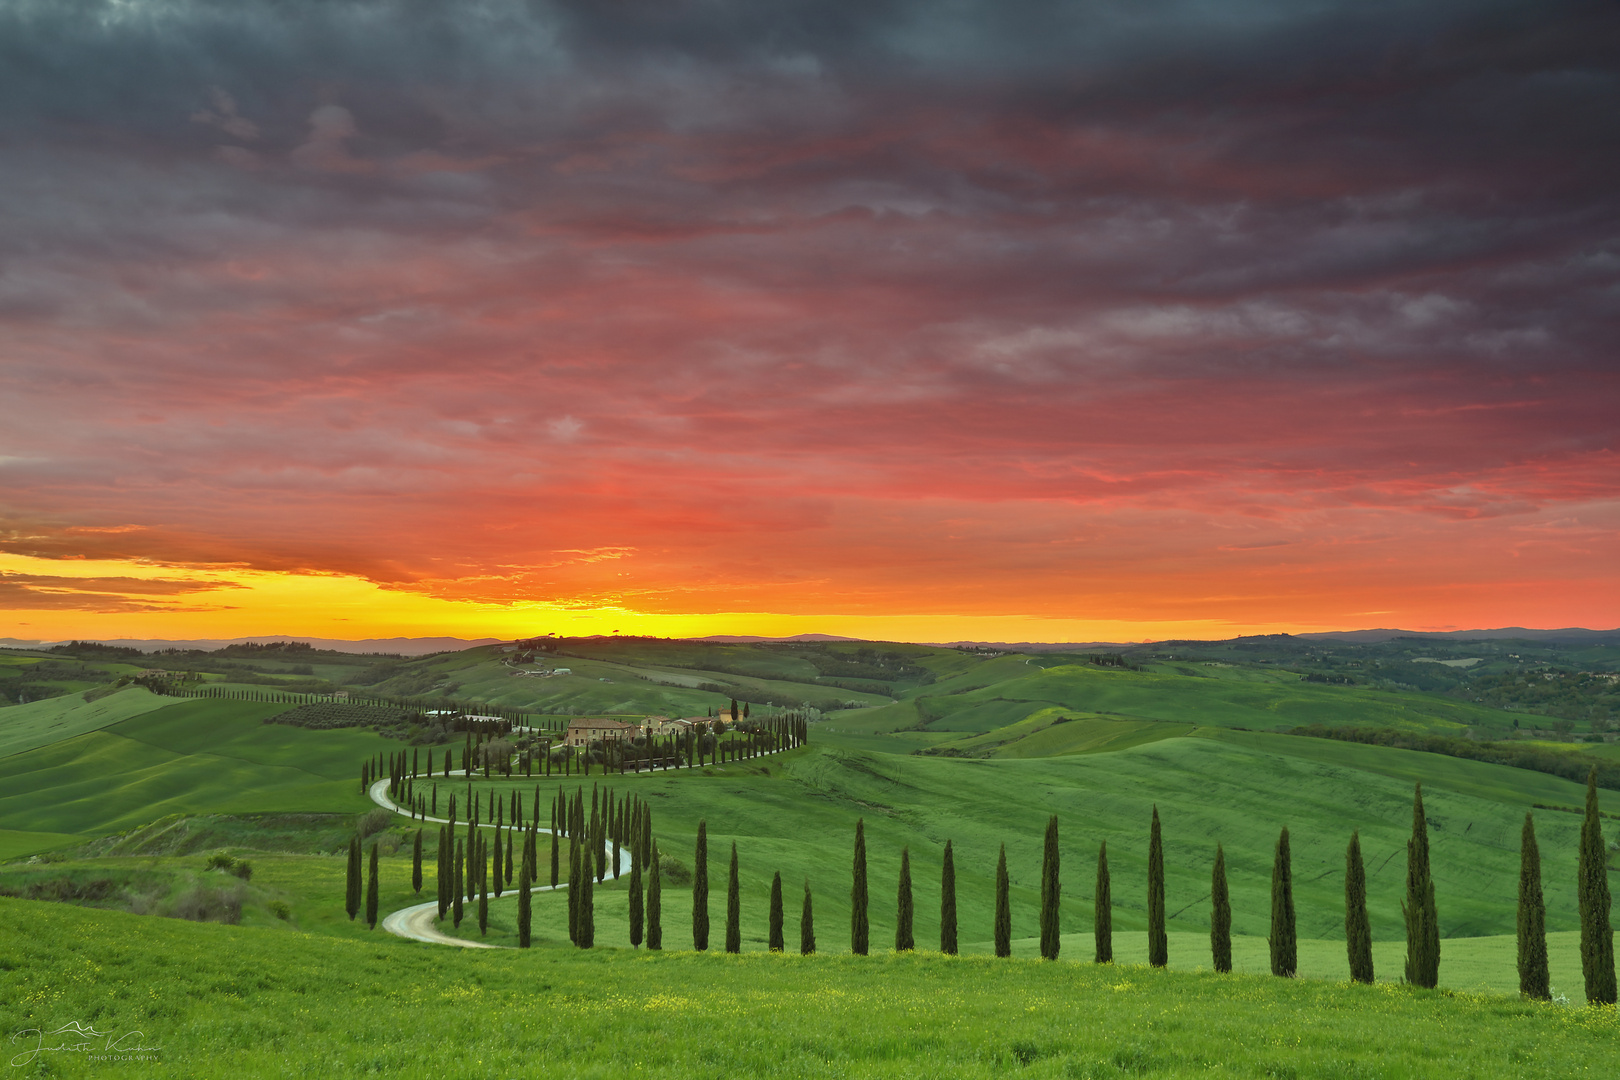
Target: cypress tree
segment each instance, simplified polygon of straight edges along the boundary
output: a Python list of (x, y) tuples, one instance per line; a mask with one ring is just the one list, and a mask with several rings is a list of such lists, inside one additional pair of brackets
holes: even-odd
[(531, 947), (532, 911), (532, 899), (531, 888), (533, 881), (530, 875), (531, 868), (526, 860), (521, 869), (518, 880), (519, 891), (518, 902), (518, 925), (519, 947), (524, 949)]
[(1293, 978), (1297, 972), (1297, 937), (1292, 885), (1290, 838), (1285, 826), (1281, 832), (1275, 849), (1272, 885), (1271, 931), (1268, 938), (1272, 975)]
[(436, 854), (436, 885), (438, 904), (438, 918), (441, 922), (447, 913), (450, 901), (450, 882), (451, 878), (449, 848), (449, 834), (447, 826), (441, 826)]
[(594, 876), (589, 872), (588, 863), (581, 875), (581, 892), (579, 908), (579, 938), (577, 944), (582, 948), (588, 949), (594, 947)]
[(374, 843), (371, 849), (369, 865), (369, 879), (366, 892), (366, 914), (369, 928), (374, 929), (377, 921), (379, 900), (378, 863), (378, 845)]
[(580, 849), (577, 840), (571, 838), (569, 854), (570, 862), (567, 881), (569, 932), (570, 940), (577, 944), (578, 940), (580, 883), (581, 869)]
[(504, 830), (497, 826), (493, 848), (492, 890), (497, 899), (501, 895), (503, 887), (503, 856), (501, 834)]
[(1429, 845), (1420, 782), (1415, 789), (1413, 816), (1413, 834), (1408, 843), (1408, 861), (1405, 892), (1402, 908), (1406, 930), (1407, 954), (1405, 968), (1406, 981), (1419, 987), (1434, 988), (1438, 983), (1439, 940), (1433, 881), (1430, 872)]
[(632, 861), (630, 871), (628, 911), (629, 925), (629, 938), (633, 948), (639, 947), (643, 937), (643, 922), (644, 918), (642, 888), (641, 861), (637, 859)]
[(913, 895), (909, 856), (909, 847), (903, 847), (897, 897), (897, 918), (895, 944), (896, 951), (912, 951), (915, 947), (913, 928)]
[(453, 869), (452, 908), (453, 925), (458, 929), (463, 917), (463, 843), (459, 836), (456, 840), (456, 848)]
[(995, 874), (995, 907), (993, 931), (995, 956), (1004, 958), (1011, 955), (1011, 940), (1009, 878), (1006, 864), (1005, 847), (1004, 842), (1001, 846)]
[(351, 921), (355, 919), (360, 909), (362, 897), (362, 875), (359, 839), (356, 835), (351, 840), (347, 867), (345, 908)]
[(1057, 960), (1060, 949), (1060, 872), (1058, 841), (1058, 820), (1056, 815), (1051, 815), (1046, 830), (1043, 852), (1040, 925), (1041, 935), (1041, 954), (1044, 960)]
[(1148, 916), (1148, 951), (1150, 966), (1167, 967), (1167, 943), (1163, 852), (1160, 819), (1155, 805), (1153, 809), (1150, 834)]
[(550, 838), (550, 885), (554, 890), (559, 882), (559, 841), (557, 832), (553, 829)]
[(692, 926), (694, 950), (707, 951), (710, 930), (708, 904), (709, 884), (707, 866), (706, 820), (700, 820), (697, 837), (694, 857)]
[(649, 853), (649, 874), (647, 888), (646, 914), (647, 924), (646, 941), (649, 951), (661, 951), (661, 884), (658, 852), (655, 843)]
[(852, 873), (851, 906), (851, 952), (857, 955), (867, 955), (869, 950), (868, 898), (866, 847), (864, 837), (864, 819), (858, 819), (855, 837)]
[[(509, 883), (515, 873), (513, 859), (513, 833), (516, 828), (506, 830), (505, 870), (507, 880)], [(532, 879), (532, 867), (531, 869), (531, 881)]]
[(1231, 928), (1232, 916), (1223, 847), (1218, 843), (1212, 877), (1212, 893), (1211, 942), (1213, 967), (1216, 972), (1227, 973), (1232, 970)]
[(413, 863), (412, 882), (414, 892), (419, 895), (423, 884), (422, 857), (423, 846), (422, 841), (422, 829), (417, 829), (413, 844)]
[(1589, 1005), (1615, 1004), (1617, 997), (1616, 973), (1611, 920), (1611, 897), (1607, 879), (1607, 851), (1602, 838), (1596, 779), (1595, 765), (1588, 774), (1585, 813), (1581, 832), (1578, 871), (1578, 893), (1581, 924), (1581, 954), (1586, 996)]
[(1100, 844), (1097, 867), (1094, 906), (1095, 963), (1112, 963), (1111, 918), (1111, 884), (1106, 852), (1106, 840)]
[(816, 952), (816, 943), (814, 927), (812, 903), (812, 896), (808, 878), (805, 877), (804, 894), (801, 918), (801, 938), (800, 947), (801, 955), (810, 955)]
[(1370, 984), (1374, 981), (1371, 935), (1366, 903), (1366, 878), (1358, 831), (1352, 833), (1346, 856), (1346, 936), (1349, 967), (1352, 981)]
[(479, 930), (481, 935), (487, 934), (488, 922), (488, 902), (489, 884), (487, 879), (488, 871), (488, 862), (487, 843), (481, 838), (479, 844), (478, 872), (479, 876), (478, 905), (477, 911)]
[(940, 949), (943, 954), (956, 955), (958, 951), (958, 934), (956, 900), (956, 888), (952, 842), (947, 840), (942, 866), (941, 885)]
[(729, 953), (740, 953), (740, 893), (737, 849), (734, 841), (732, 845), (728, 882), (725, 951)]
[(773, 877), (770, 895), (768, 948), (773, 952), (782, 952), (784, 948), (783, 919), (783, 903), (780, 872), (776, 872)]
[(1538, 847), (1535, 835), (1532, 815), (1527, 812), (1521, 835), (1521, 870), (1519, 882), (1517, 917), (1517, 966), (1522, 996), (1536, 1000), (1550, 1000), (1550, 987), (1545, 932), (1545, 912)]

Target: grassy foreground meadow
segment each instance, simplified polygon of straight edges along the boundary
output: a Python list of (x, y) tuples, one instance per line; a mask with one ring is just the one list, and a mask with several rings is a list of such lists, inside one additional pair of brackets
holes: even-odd
[[(1613, 1008), (1583, 1008), (1574, 888), (1576, 843), (1583, 786), (1546, 773), (1404, 749), (1300, 737), (1275, 731), (1302, 719), (1393, 719), (1444, 731), (1469, 709), (1407, 693), (1303, 684), (1293, 674), (1219, 666), (1194, 675), (913, 651), (831, 660), (735, 649), (640, 663), (630, 642), (596, 662), (665, 679), (814, 679), (826, 667), (849, 689), (884, 674), (890, 704), (840, 712), (812, 725), (810, 746), (760, 758), (652, 774), (415, 780), (417, 794), (523, 801), (526, 819), (558, 793), (600, 787), (647, 803), (662, 853), (691, 870), (698, 823), (707, 823), (712, 951), (693, 954), (691, 887), (664, 880), (664, 954), (628, 948), (628, 875), (595, 888), (596, 949), (569, 945), (564, 892), (534, 897), (534, 949), (456, 949), (401, 940), (343, 912), (347, 839), (377, 809), (358, 784), (361, 760), (409, 747), (440, 762), (463, 742), (406, 742), (383, 728), (310, 729), (269, 722), (292, 706), (278, 701), (160, 697), (140, 688), (93, 690), (0, 710), (0, 1028), (17, 1075), (226, 1076), (466, 1075), (875, 1076), (937, 1075), (1410, 1077), (1620, 1075), (1620, 1031)], [(1443, 941), (1438, 992), (1403, 986), (1401, 897), (1414, 782), (1423, 782)], [(1541, 847), (1554, 1004), (1519, 1002), (1513, 958), (1519, 827), (1534, 812)], [(386, 815), (365, 828), (380, 850), (380, 914), (434, 897), (438, 826), (424, 827), (424, 888), (411, 889), (413, 821)], [(1343, 933), (1344, 846), (1354, 828), (1365, 849), (1377, 984), (1348, 985)], [(1267, 952), (1272, 848), (1283, 824), (1291, 829), (1301, 979), (1270, 977)], [(1147, 829), (1155, 806), (1164, 823), (1170, 969), (1145, 967)], [(1036, 960), (1042, 825), (1060, 818), (1062, 959)], [(1235, 975), (1209, 972), (1210, 869), (1217, 841), (1224, 846), (1233, 903)], [(851, 847), (856, 820), (866, 823), (873, 956), (849, 955)], [(796, 953), (804, 882), (813, 888), (818, 956), (766, 952), (768, 893), (775, 872), (783, 876), (788, 948)], [(1091, 964), (1095, 855), (1108, 843), (1116, 964)], [(962, 957), (938, 955), (941, 855), (948, 839), (955, 852)], [(490, 902), (487, 933), (473, 915), (442, 932), (499, 947), (516, 944), (516, 901), (510, 890)], [(512, 688), (565, 685), (514, 676), (484, 649), (419, 663)], [(994, 858), (1004, 843), (1011, 882), (1013, 959), (991, 957)], [(900, 852), (910, 852), (919, 954), (892, 953)], [(30, 1054), (27, 1039), (87, 1046), (137, 1031), (160, 1051), (101, 1061), (81, 1049)], [(731, 844), (739, 854), (741, 956), (721, 955)], [(218, 854), (252, 864), (250, 881), (208, 866)], [(25, 1036), (76, 1023), (102, 1034)]]
[(1327, 1078), (1608, 1077), (1620, 1070), (1620, 1039), (1611, 1010), (1588, 1010), (1394, 986), (1157, 971), (1132, 965), (1098, 966), (929, 954), (850, 956), (654, 954), (548, 947), (522, 952), (444, 949), (379, 937), (367, 940), (181, 922), (0, 899), (0, 924), (27, 930), (0, 938), (0, 1022), (9, 1033), (79, 1023), (132, 1051), (103, 1061), (81, 1050), (31, 1054), (37, 1036), (14, 1038), (7, 1053), (18, 1075), (507, 1077), (520, 1075), (837, 1077), (988, 1076), (1066, 1077), (1199, 1076)]

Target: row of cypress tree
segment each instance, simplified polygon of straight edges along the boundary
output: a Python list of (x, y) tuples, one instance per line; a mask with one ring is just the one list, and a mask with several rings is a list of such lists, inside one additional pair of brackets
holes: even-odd
[[(559, 792), (552, 809), (552, 885), (557, 885), (560, 834), (569, 838), (569, 927), (571, 940), (585, 949), (594, 946), (594, 882), (605, 878), (610, 842), (614, 876), (619, 877), (621, 844), (632, 848), (628, 934), (633, 947), (661, 948), (661, 883), (649, 808), (641, 799), (593, 788), (588, 816), (581, 787), (571, 799)], [(1589, 1002), (1615, 1003), (1616, 985), (1607, 867), (1594, 769), (1589, 776), (1579, 855), (1578, 884), (1583, 972)], [(1415, 789), (1402, 912), (1406, 928), (1405, 981), (1429, 989), (1438, 984), (1440, 936), (1421, 783)], [(1521, 836), (1517, 961), (1522, 994), (1543, 1000), (1550, 996), (1539, 854), (1532, 815), (1527, 813)], [(487, 930), (488, 848), (476, 821), (481, 804), (474, 799), (466, 844), (454, 837), (455, 799), (451, 797), (451, 822), (439, 831), (439, 918), (449, 909), (460, 926), (464, 881), (467, 901), (477, 896), (480, 930)], [(1297, 974), (1297, 934), (1289, 830), (1282, 828), (1274, 850), (1269, 945), (1271, 973), (1286, 978)], [(1364, 863), (1357, 831), (1346, 850), (1346, 943), (1351, 979), (1365, 983), (1374, 980)], [(1050, 816), (1045, 832), (1041, 880), (1040, 947), (1043, 958), (1056, 960), (1061, 946), (1059, 917), (1061, 894), (1057, 816)], [(1148, 879), (1149, 963), (1157, 967), (1168, 963), (1162, 830), (1156, 805), (1150, 822)], [(1232, 915), (1223, 846), (1217, 844), (1211, 884), (1211, 954), (1216, 971), (1230, 972)], [(851, 891), (851, 951), (862, 956), (871, 951), (866, 845), (863, 818), (856, 824)], [(693, 947), (700, 952), (709, 948), (707, 822), (700, 820), (694, 856)], [(1105, 841), (1098, 853), (1094, 917), (1095, 961), (1112, 961), (1111, 886)], [(948, 954), (958, 951), (954, 851), (947, 840), (941, 868), (940, 949)], [(996, 956), (1011, 954), (1010, 892), (1004, 843), (996, 861), (993, 937)], [(910, 848), (902, 849), (896, 909), (895, 950), (915, 949)], [(529, 941), (530, 888), (538, 876), (535, 855), (538, 820), (525, 833), (523, 866), (519, 874), (521, 941)], [(728, 872), (725, 951), (741, 951), (738, 851), (733, 841)], [(346, 907), (351, 920), (361, 906), (361, 845), (358, 836), (350, 844)], [(768, 947), (779, 952), (784, 946), (781, 880), (778, 872), (771, 883)], [(513, 863), (511, 833), (502, 859), (502, 822), (496, 821), (494, 886), (497, 898)], [(373, 843), (365, 899), (368, 925), (377, 922), (378, 851)], [(815, 951), (811, 889), (807, 878), (801, 920), (801, 953)], [(421, 830), (413, 843), (413, 888), (421, 891)], [(521, 821), (521, 798), (512, 794), (513, 827)], [(492, 800), (498, 820), (505, 807)]]

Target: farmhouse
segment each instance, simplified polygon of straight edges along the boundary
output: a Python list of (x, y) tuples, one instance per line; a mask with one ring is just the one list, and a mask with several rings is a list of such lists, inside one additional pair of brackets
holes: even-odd
[(565, 736), (565, 745), (571, 747), (584, 747), (591, 743), (609, 740), (627, 740), (633, 738), (641, 729), (636, 725), (605, 718), (582, 718), (570, 721)]

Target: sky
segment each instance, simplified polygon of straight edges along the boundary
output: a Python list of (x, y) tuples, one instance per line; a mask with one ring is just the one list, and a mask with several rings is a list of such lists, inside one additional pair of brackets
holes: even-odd
[(1613, 3), (1333, 0), (780, 0), (457, 0), (0, 0), (0, 635), (24, 638), (818, 632), (904, 640), (1119, 641), (1388, 626), (1418, 628), (1620, 626), (1620, 7)]

